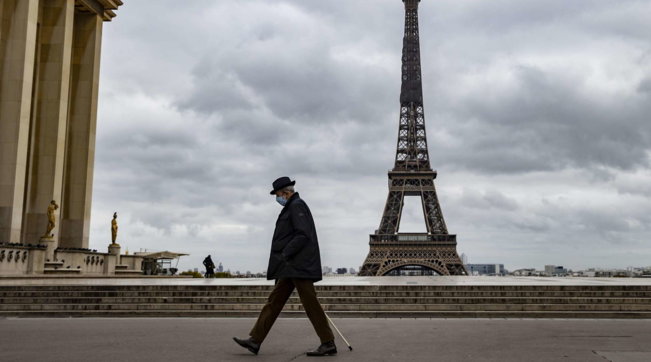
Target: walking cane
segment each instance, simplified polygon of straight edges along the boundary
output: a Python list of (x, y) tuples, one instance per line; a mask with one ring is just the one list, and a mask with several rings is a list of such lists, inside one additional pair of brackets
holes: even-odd
[(351, 345), (348, 342), (343, 335), (339, 330), (334, 323), (330, 318), (324, 310), (324, 315), (325, 313), (326, 317), (330, 323), (335, 329), (340, 336), (347, 345), (350, 351), (354, 350), (353, 349)]

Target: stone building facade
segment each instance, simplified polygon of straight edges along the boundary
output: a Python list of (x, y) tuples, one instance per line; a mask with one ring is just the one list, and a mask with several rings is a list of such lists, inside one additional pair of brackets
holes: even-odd
[[(119, 247), (111, 253), (98, 253), (88, 249), (92, 192), (101, 42), (103, 24), (113, 18), (122, 1), (118, 0), (0, 0), (0, 275), (13, 274), (33, 274), (73, 269), (70, 273), (113, 274), (120, 263)], [(59, 204), (53, 236), (44, 242), (41, 238), (46, 231), (48, 221), (47, 208), (53, 199)], [(123, 270), (139, 270), (138, 257), (124, 256), (127, 267), (118, 267)]]

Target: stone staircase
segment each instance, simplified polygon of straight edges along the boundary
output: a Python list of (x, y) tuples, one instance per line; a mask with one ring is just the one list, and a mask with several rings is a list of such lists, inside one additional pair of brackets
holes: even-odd
[(81, 270), (78, 268), (73, 268), (70, 266), (64, 267), (64, 261), (46, 261), (44, 265), (44, 274), (50, 274), (67, 275), (80, 274)]
[(129, 265), (116, 265), (115, 268), (115, 274), (121, 276), (139, 276), (143, 275), (143, 271), (141, 270), (133, 269), (129, 269)]
[[(583, 285), (577, 286), (559, 285), (317, 285), (318, 298), (331, 317), (427, 318), (651, 318), (651, 285)], [(272, 285), (87, 285), (0, 286), (0, 317), (237, 317), (256, 317), (267, 298)], [(305, 317), (298, 296), (294, 293), (283, 310), (281, 317)]]

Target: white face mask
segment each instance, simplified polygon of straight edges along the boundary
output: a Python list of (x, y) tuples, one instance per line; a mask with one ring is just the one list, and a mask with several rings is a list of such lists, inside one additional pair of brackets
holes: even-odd
[(287, 200), (281, 196), (276, 196), (276, 200), (280, 205), (285, 206), (287, 202)]

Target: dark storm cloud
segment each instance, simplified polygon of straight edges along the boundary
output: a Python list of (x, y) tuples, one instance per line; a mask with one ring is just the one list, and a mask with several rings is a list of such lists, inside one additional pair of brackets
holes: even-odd
[(651, 77), (645, 79), (640, 82), (638, 88), (637, 87), (638, 92), (647, 94), (645, 93), (651, 94)]
[[(514, 173), (579, 167), (597, 170), (603, 167), (630, 169), (648, 164), (647, 150), (650, 146), (651, 124), (646, 121), (651, 105), (645, 97), (631, 98), (628, 93), (594, 92), (589, 88), (592, 74), (589, 67), (578, 71), (570, 61), (567, 67), (530, 64), (520, 59), (530, 53), (532, 39), (552, 52), (542, 56), (572, 57), (571, 43), (590, 37), (589, 45), (575, 47), (578, 56), (607, 56), (597, 48), (610, 42), (625, 42), (633, 32), (617, 33), (607, 32), (618, 21), (625, 22), (622, 12), (633, 14), (638, 19), (639, 2), (631, 2), (618, 12), (619, 16), (606, 22), (602, 14), (611, 8), (586, 1), (556, 6), (539, 2), (515, 4), (503, 1), (489, 4), (479, 2), (431, 4), (430, 12), (421, 9), (423, 30), (446, 35), (432, 39), (424, 37), (423, 56), (426, 83), (431, 85), (425, 94), (429, 104), (429, 134), (444, 129), (449, 137), (458, 139), (454, 147), (443, 146), (433, 150), (437, 163), (489, 173)], [(393, 50), (380, 40), (361, 42), (377, 29), (386, 32), (386, 28), (371, 20), (367, 28), (335, 25), (337, 21), (370, 11), (377, 16), (378, 9), (354, 3), (322, 5), (291, 2), (293, 11), (283, 13), (280, 20), (267, 17), (255, 17), (256, 24), (241, 34), (236, 27), (231, 35), (239, 43), (229, 52), (219, 41), (213, 48), (207, 43), (206, 56), (193, 67), (193, 87), (178, 102), (180, 109), (221, 116), (219, 130), (253, 145), (272, 146), (281, 142), (277, 136), (279, 127), (297, 128), (297, 132), (287, 131), (290, 137), (307, 132), (323, 132), (324, 139), (331, 139), (334, 147), (348, 148), (369, 140), (338, 138), (331, 132), (342, 123), (353, 122), (371, 128), (381, 124), (385, 129), (394, 122), (397, 70), (400, 24), (395, 22)], [(488, 92), (489, 83), (484, 81), (464, 85), (469, 67), (481, 74), (481, 66), (488, 68), (506, 51), (510, 53), (498, 71), (498, 82), (507, 80), (513, 84), (499, 84)], [(463, 49), (464, 58), (456, 58), (454, 64), (437, 69), (427, 65), (432, 61), (449, 56), (444, 49), (453, 43), (455, 49)], [(594, 27), (608, 25), (602, 40), (591, 39)], [(337, 57), (359, 44), (370, 46), (352, 55)], [(634, 84), (641, 93), (647, 84), (641, 79)], [(649, 67), (649, 60), (638, 60), (639, 67)], [(493, 38), (495, 46), (478, 45)], [(362, 59), (380, 59), (372, 64), (364, 64)], [(379, 18), (399, 18), (387, 16), (388, 9)], [(521, 35), (524, 26), (531, 35)], [(452, 18), (442, 17), (446, 13), (453, 14)], [(426, 47), (428, 42), (437, 48)]]
[(517, 201), (498, 191), (494, 190), (489, 191), (482, 194), (473, 190), (464, 190), (462, 198), (460, 200), (461, 204), (469, 207), (481, 209), (490, 209), (492, 208), (513, 211), (519, 209)]
[[(268, 110), (268, 116), (298, 126), (308, 126), (328, 122), (334, 127), (338, 124), (353, 121), (360, 123), (376, 123), (378, 118), (383, 119), (390, 111), (387, 101), (396, 99), (395, 94), (385, 86), (387, 77), (398, 78), (398, 69), (388, 72), (382, 64), (359, 64), (355, 58), (347, 55), (345, 49), (337, 49), (339, 44), (313, 38), (316, 42), (296, 43), (293, 35), (275, 37), (253, 42), (247, 46), (228, 53), (215, 56), (201, 62), (193, 69), (194, 85), (192, 91), (177, 103), (182, 110), (192, 110), (205, 114), (217, 114), (228, 117), (232, 111), (262, 109)], [(250, 120), (264, 127), (264, 115)], [(232, 64), (227, 71), (222, 70), (224, 64)], [(243, 125), (249, 132), (255, 130)], [(301, 28), (296, 28), (294, 32), (300, 32)]]
[[(143, 21), (151, 15), (151, 6), (137, 1), (126, 2), (114, 22), (105, 24), (95, 180), (92, 243), (104, 243), (105, 223), (116, 209), (121, 212), (124, 246), (185, 251), (192, 254), (181, 267), (194, 267), (209, 252), (234, 269), (264, 270), (269, 239), (278, 208), (267, 192), (273, 178), (289, 173), (312, 208), (320, 233), (324, 265), (358, 267), (368, 251), (368, 235), (377, 227), (386, 197), (386, 171), (393, 166), (397, 129), (403, 18), (403, 4), (398, 0), (356, 1), (249, 1), (156, 2), (160, 8), (175, 10), (158, 12), (156, 21)], [(651, 5), (644, 1), (475, 1), (442, 0), (420, 2), (421, 48), (427, 130), (432, 166), (438, 169), (437, 188), (449, 229), (459, 235), (459, 248), (478, 262), (503, 262), (510, 266), (540, 266), (558, 259), (565, 264), (586, 265), (613, 262), (607, 255), (622, 256), (625, 248), (637, 248), (639, 264), (651, 251), (644, 243), (651, 221), (649, 159), (651, 152), (651, 45)], [(422, 225), (417, 207), (404, 217), (405, 225)], [(589, 253), (575, 249), (596, 244)]]
[(444, 144), (436, 161), (450, 166), (488, 173), (515, 173), (573, 168), (583, 168), (599, 172), (603, 167), (629, 170), (648, 165), (647, 151), (651, 146), (651, 123), (647, 122), (651, 104), (647, 97), (636, 97), (633, 93), (644, 88), (644, 80), (651, 66), (648, 42), (640, 43), (641, 28), (651, 31), (648, 21), (649, 3), (637, 1), (624, 2), (615, 9), (607, 3), (575, 2), (568, 4), (557, 2), (498, 2), (468, 2), (455, 6), (449, 3), (442, 5), (454, 15), (426, 25), (432, 32), (449, 34), (433, 40), (437, 51), (428, 59), (436, 59), (438, 67), (425, 74), (425, 80), (430, 79), (430, 101), (429, 125), (444, 129), (450, 147)]
[(561, 169), (566, 167), (596, 169), (600, 167), (609, 167), (617, 169), (631, 169), (648, 166), (649, 159), (647, 152), (651, 147), (651, 123), (647, 120), (651, 111), (651, 103), (646, 97), (631, 97), (627, 94), (615, 95), (592, 96), (580, 87), (582, 79), (567, 79), (567, 75), (546, 73), (532, 67), (520, 67), (513, 70), (515, 86), (512, 92), (485, 97), (481, 94), (461, 100), (465, 107), (458, 110), (451, 133), (464, 141), (458, 145), (467, 150), (455, 149), (445, 155), (443, 162), (485, 172), (522, 172)]

